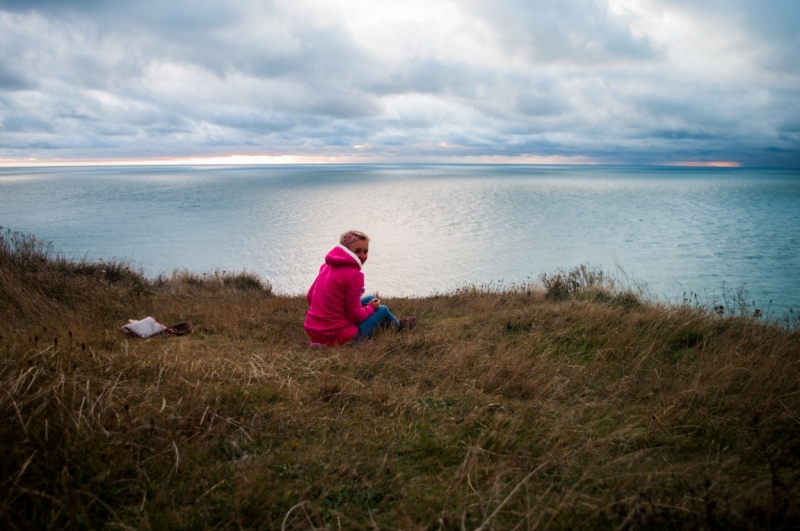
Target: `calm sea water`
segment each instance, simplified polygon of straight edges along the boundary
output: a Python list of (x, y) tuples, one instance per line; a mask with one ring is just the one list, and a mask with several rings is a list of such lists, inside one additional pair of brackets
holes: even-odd
[(447, 291), (468, 284), (527, 282), (541, 273), (588, 263), (643, 285), (661, 299), (681, 300), (684, 293), (696, 293), (707, 302), (742, 290), (747, 300), (781, 314), (800, 304), (800, 170), (506, 166), (379, 166), (159, 167), (0, 168), (0, 225), (54, 242), (55, 249), (73, 257), (130, 259), (150, 276), (185, 268), (195, 271), (248, 270), (270, 280), (279, 293), (301, 293), (310, 285), (324, 256), (344, 230), (358, 228), (372, 237), (370, 259), (364, 268), (368, 289), (385, 295), (421, 295)]

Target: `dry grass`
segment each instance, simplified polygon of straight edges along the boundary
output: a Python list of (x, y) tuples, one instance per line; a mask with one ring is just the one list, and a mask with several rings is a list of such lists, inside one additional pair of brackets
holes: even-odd
[[(417, 314), (420, 324), (411, 334), (386, 334), (358, 346), (311, 350), (301, 344), (305, 299), (272, 296), (269, 286), (246, 274), (194, 275), (184, 272), (150, 282), (125, 265), (76, 263), (53, 257), (35, 242), (7, 232), (0, 243), (0, 445), (0, 525), (7, 529), (83, 527), (161, 528), (376, 529), (548, 529), (589, 528), (786, 529), (800, 526), (800, 383), (800, 339), (796, 331), (745, 318), (716, 315), (686, 307), (665, 307), (612, 287), (597, 272), (558, 272), (566, 288), (555, 294), (552, 283), (506, 290), (466, 289), (449, 295), (387, 301), (396, 314)], [(167, 324), (190, 320), (196, 329), (191, 336), (128, 340), (115, 330), (128, 319), (154, 315)]]

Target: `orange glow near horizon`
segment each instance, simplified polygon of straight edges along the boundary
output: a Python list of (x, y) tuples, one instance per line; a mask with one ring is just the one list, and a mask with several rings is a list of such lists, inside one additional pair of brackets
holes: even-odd
[(742, 167), (741, 163), (734, 161), (682, 161), (680, 162), (668, 163), (667, 166), (696, 167), (708, 167), (731, 168)]
[(167, 165), (230, 165), (327, 164), (363, 162), (357, 157), (336, 157), (293, 155), (225, 155), (217, 156), (178, 157), (130, 159), (110, 159), (76, 160), (27, 158), (21, 159), (0, 159), (0, 167), (86, 166), (124, 166)]
[(481, 156), (466, 156), (458, 157), (458, 162), (481, 164), (508, 164), (551, 165), (597, 165), (597, 162), (589, 158), (582, 156), (565, 156), (555, 155), (549, 156), (524, 154), (517, 156), (489, 155)]

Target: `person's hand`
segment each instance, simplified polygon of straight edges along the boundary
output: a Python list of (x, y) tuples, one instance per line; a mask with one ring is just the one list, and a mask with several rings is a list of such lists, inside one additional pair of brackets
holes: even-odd
[(376, 298), (369, 301), (368, 304), (373, 307), (373, 310), (377, 311), (381, 306), (381, 301)]

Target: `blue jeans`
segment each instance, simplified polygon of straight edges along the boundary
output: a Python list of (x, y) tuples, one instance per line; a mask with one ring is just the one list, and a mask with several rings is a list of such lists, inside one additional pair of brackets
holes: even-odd
[[(354, 337), (353, 341), (370, 338), (377, 327), (382, 325), (386, 327), (390, 326), (395, 327), (399, 326), (399, 321), (392, 315), (387, 306), (382, 305), (375, 313), (363, 321), (357, 324), (358, 328), (358, 334)], [(361, 298), (361, 304), (366, 305), (370, 300), (377, 298), (373, 295), (367, 295)]]

